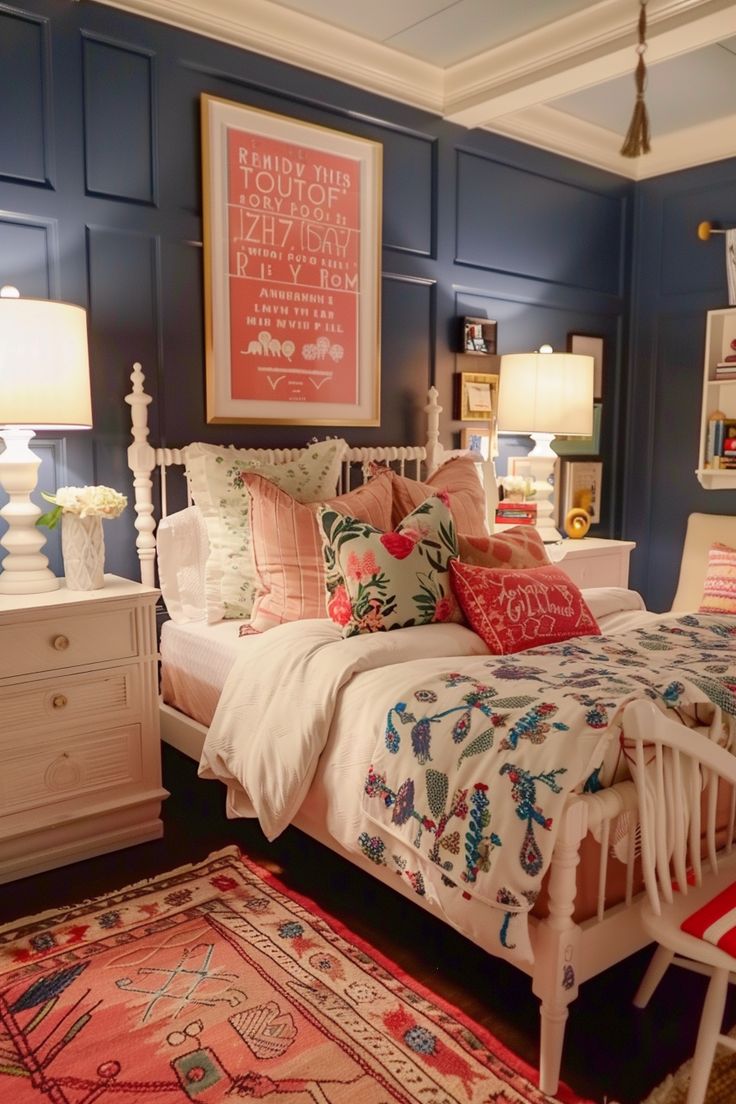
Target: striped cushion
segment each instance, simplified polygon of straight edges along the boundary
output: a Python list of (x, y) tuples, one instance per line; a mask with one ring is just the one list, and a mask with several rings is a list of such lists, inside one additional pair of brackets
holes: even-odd
[(538, 567), (551, 563), (538, 530), (533, 526), (518, 525), (493, 536), (472, 536), (458, 533), (459, 557), (462, 562), (482, 567), (499, 568), (503, 567), (517, 569)]
[(711, 546), (708, 556), (708, 567), (702, 599), (698, 612), (736, 614), (736, 550), (720, 543), (716, 543)]
[(326, 573), (318, 517), (319, 508), (326, 506), (359, 519), (382, 530), (391, 529), (392, 487), (390, 475), (383, 475), (341, 496), (318, 503), (305, 505), (270, 481), (255, 473), (247, 473), (242, 477), (249, 493), (253, 554), (258, 584), (251, 615), (251, 628), (264, 631), (284, 622), (327, 617)]
[(710, 943), (736, 958), (736, 882), (731, 885), (682, 922), (681, 929), (687, 933)]

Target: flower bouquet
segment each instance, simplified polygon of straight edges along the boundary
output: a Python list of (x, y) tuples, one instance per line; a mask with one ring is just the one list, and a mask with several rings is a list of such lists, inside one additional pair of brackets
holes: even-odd
[(104, 586), (104, 539), (101, 520), (119, 517), (127, 504), (127, 498), (113, 489), (105, 486), (70, 487), (60, 487), (53, 496), (42, 492), (42, 497), (55, 507), (37, 519), (36, 524), (54, 528), (62, 521), (62, 549), (67, 589), (74, 590), (98, 589)]
[(65, 513), (83, 517), (117, 518), (127, 506), (127, 498), (113, 489), (101, 485), (80, 487), (71, 486), (58, 488), (54, 496), (41, 492), (44, 500), (54, 505), (54, 509), (40, 516), (35, 524), (46, 526), (51, 529), (55, 528)]

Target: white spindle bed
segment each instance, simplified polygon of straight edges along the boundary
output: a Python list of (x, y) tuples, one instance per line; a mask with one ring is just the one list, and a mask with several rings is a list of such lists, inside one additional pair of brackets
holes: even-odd
[[(542, 919), (530, 917), (535, 963), (520, 967), (531, 976), (533, 991), (540, 1000), (541, 1030), (540, 1059), (540, 1088), (552, 1096), (557, 1090), (568, 1010), (581, 984), (644, 946), (647, 941), (639, 920), (640, 895), (634, 893), (632, 860), (626, 867), (624, 900), (609, 906), (607, 891), (609, 865), (619, 865), (608, 844), (619, 815), (635, 809), (635, 784), (625, 780), (597, 793), (572, 796), (567, 802), (547, 877), (548, 915)], [(137, 544), (142, 581), (154, 585), (156, 545), (152, 482), (158, 469), (162, 515), (167, 511), (167, 477), (169, 468), (186, 463), (186, 449), (155, 448), (148, 441), (147, 413), (151, 397), (145, 393), (143, 372), (137, 363), (132, 374), (133, 390), (125, 399), (131, 409), (133, 441), (127, 455), (134, 479)], [(422, 446), (351, 448), (344, 466), (343, 486), (349, 486), (349, 468), (376, 459), (393, 463), (417, 479), (423, 467), (429, 473), (450, 454), (439, 444), (439, 416), (441, 411), (436, 390), (431, 389), (427, 406), (427, 440)], [(163, 740), (198, 761), (207, 729), (201, 724), (161, 702), (161, 731)], [(601, 843), (595, 877), (598, 888), (593, 916), (579, 923), (574, 921), (582, 843), (592, 832)], [(421, 905), (424, 899), (411, 893), (404, 881), (345, 850), (331, 838), (324, 826), (295, 817), (296, 826)], [(254, 450), (252, 454), (271, 462), (292, 459), (291, 450)], [(634, 832), (628, 833), (633, 850)]]

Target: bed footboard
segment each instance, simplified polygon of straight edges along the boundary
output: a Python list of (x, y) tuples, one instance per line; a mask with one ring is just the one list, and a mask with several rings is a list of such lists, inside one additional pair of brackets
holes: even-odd
[[(635, 834), (632, 822), (628, 845), (625, 899), (607, 908), (607, 887), (612, 827), (620, 814), (636, 809), (636, 792), (632, 782), (624, 781), (598, 793), (572, 797), (568, 802), (555, 846), (548, 878), (549, 915), (536, 923), (533, 935), (535, 959), (532, 975), (532, 990), (540, 1000), (540, 1089), (553, 1096), (558, 1086), (569, 1005), (575, 1000), (581, 983), (644, 946), (648, 941), (638, 920), (638, 910), (634, 897), (634, 856)], [(581, 844), (589, 832), (593, 832), (600, 842), (595, 915), (579, 924), (573, 918), (578, 890), (578, 870)]]

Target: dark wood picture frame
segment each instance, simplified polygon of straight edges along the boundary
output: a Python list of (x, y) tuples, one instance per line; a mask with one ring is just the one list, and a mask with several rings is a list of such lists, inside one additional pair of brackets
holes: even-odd
[(497, 351), (497, 322), (486, 318), (472, 317), (463, 317), (460, 319), (459, 348), (460, 352), (467, 355), (479, 355), (484, 356), (495, 355)]
[(599, 401), (603, 399), (603, 378), (605, 347), (605, 340), (603, 336), (586, 332), (574, 331), (567, 334), (567, 351), (573, 353), (594, 356), (594, 379), (593, 396), (594, 400)]

